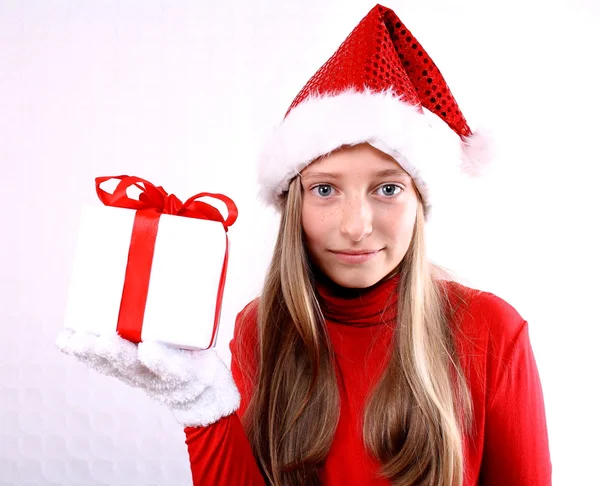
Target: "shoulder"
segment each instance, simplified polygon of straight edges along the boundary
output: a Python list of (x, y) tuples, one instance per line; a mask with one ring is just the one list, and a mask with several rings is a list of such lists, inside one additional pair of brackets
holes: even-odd
[(245, 306), (236, 316), (232, 342), (230, 345), (233, 353), (234, 349), (234, 346), (242, 345), (246, 348), (253, 348), (257, 341), (257, 328), (258, 316), (259, 298), (255, 298), (247, 304)]
[(448, 300), (454, 313), (454, 322), (459, 331), (457, 335), (459, 339), (467, 340), (470, 345), (476, 345), (484, 347), (488, 357), (502, 359), (508, 357), (519, 338), (527, 326), (527, 322), (511, 304), (499, 296), (493, 293), (469, 287), (453, 281), (448, 281), (443, 283), (447, 290)]
[(259, 298), (257, 297), (245, 305), (245, 307), (237, 314), (236, 321), (236, 327), (238, 326), (238, 322), (241, 324), (252, 321), (256, 322), (258, 314)]
[(452, 324), (454, 339), (461, 363), (470, 386), (475, 407), (481, 409), (487, 405), (501, 388), (504, 378), (510, 375), (510, 370), (515, 368), (514, 358), (520, 351), (529, 349), (528, 323), (512, 305), (496, 294), (468, 287), (456, 282), (446, 282), (448, 300), (453, 313)]

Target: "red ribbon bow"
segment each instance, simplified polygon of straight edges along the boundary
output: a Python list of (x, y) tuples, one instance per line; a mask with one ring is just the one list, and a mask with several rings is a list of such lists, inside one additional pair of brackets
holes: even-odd
[[(163, 188), (138, 177), (122, 175), (122, 176), (96, 177), (96, 191), (100, 200), (107, 206), (136, 210), (130, 245), (117, 327), (118, 334), (129, 341), (136, 343), (141, 342), (142, 328), (149, 285), (152, 263), (160, 216), (166, 214), (221, 222), (226, 233), (238, 216), (238, 210), (233, 200), (222, 194), (214, 193), (199, 193), (191, 197), (184, 203), (173, 194), (168, 194)], [(226, 248), (217, 297), (213, 332), (209, 348), (213, 345), (218, 329), (228, 258), (228, 239), (226, 234)], [(226, 204), (228, 211), (227, 218), (224, 218), (220, 211), (206, 202), (196, 201), (202, 197), (210, 197), (220, 200)], [(99, 187), (102, 183), (115, 178), (120, 181), (114, 191), (110, 193)], [(134, 186), (140, 190), (139, 199), (133, 199), (127, 195), (127, 189)]]
[[(200, 219), (219, 221), (224, 225), (225, 231), (235, 222), (238, 216), (238, 210), (234, 202), (224, 194), (210, 193), (199, 193), (191, 197), (184, 203), (173, 194), (169, 194), (160, 186), (156, 186), (149, 182), (138, 177), (122, 175), (121, 176), (96, 177), (96, 191), (100, 200), (106, 205), (116, 207), (140, 210), (155, 210), (162, 214), (167, 214)], [(225, 220), (219, 210), (205, 202), (197, 201), (200, 197), (211, 197), (220, 200), (226, 204), (228, 211), (228, 216)], [(112, 194), (100, 188), (101, 183), (113, 179), (121, 180)], [(127, 188), (134, 186), (142, 191), (139, 195), (139, 200), (130, 198), (127, 194)]]

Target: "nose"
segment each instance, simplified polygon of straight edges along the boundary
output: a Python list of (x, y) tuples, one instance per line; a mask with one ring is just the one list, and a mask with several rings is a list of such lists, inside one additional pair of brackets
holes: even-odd
[(342, 214), (340, 230), (343, 235), (353, 241), (358, 242), (368, 235), (372, 232), (372, 211), (370, 205), (363, 198), (357, 197), (349, 200), (345, 203), (342, 209)]

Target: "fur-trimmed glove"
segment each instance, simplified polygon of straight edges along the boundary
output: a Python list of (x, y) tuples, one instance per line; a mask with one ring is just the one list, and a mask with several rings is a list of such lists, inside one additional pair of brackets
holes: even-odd
[(115, 377), (130, 386), (142, 389), (148, 396), (171, 409), (176, 420), (184, 426), (206, 426), (236, 411), (240, 402), (240, 396), (229, 370), (214, 349), (202, 350), (186, 350), (171, 348), (158, 342), (142, 342), (137, 345), (122, 338), (116, 333), (108, 335), (98, 336), (82, 331), (62, 330), (56, 340), (56, 346), (65, 354), (74, 356), (90, 367), (103, 374)]

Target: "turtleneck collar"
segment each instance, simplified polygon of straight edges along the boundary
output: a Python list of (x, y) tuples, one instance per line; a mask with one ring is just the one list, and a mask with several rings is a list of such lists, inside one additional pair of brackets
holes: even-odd
[(358, 327), (367, 327), (375, 325), (396, 323), (398, 295), (397, 288), (400, 276), (400, 271), (396, 270), (369, 288), (360, 289), (348, 288), (338, 285), (321, 272), (314, 270), (316, 293), (324, 316), (327, 321)]

